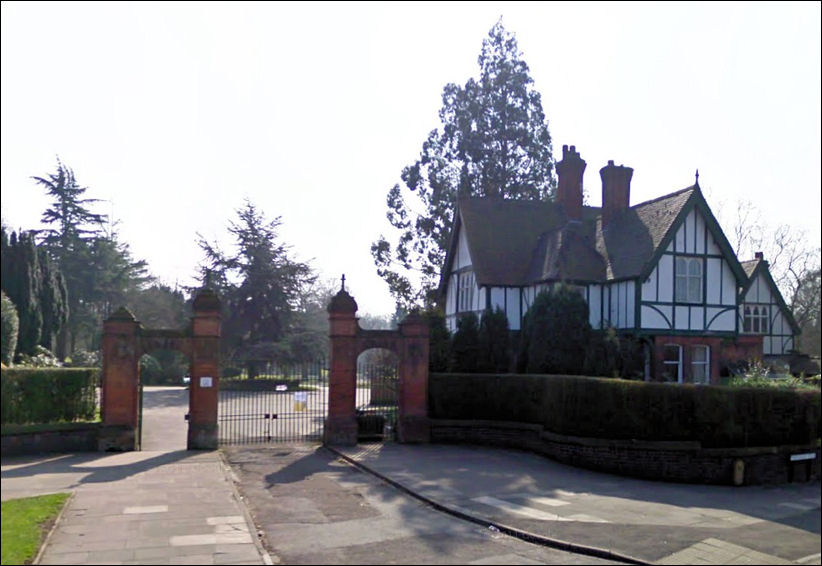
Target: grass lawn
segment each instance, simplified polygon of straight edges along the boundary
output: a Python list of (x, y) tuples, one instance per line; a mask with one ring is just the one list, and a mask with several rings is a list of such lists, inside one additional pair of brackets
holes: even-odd
[(35, 557), (46, 534), (68, 498), (70, 494), (66, 493), (57, 493), (48, 495), (3, 501), (1, 505), (0, 516), (2, 523), (0, 546), (0, 557), (2, 565), (23, 564), (29, 564)]

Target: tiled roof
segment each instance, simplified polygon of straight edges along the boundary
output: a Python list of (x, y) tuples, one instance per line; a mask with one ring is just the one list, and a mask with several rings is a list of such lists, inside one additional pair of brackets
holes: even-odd
[(603, 231), (600, 207), (584, 207), (582, 221), (569, 223), (560, 205), (552, 202), (525, 201), (484, 198), (462, 198), (457, 204), (478, 284), (501, 286), (523, 286), (541, 281), (561, 279), (587, 281), (601, 281), (638, 276), (652, 257), (696, 188), (692, 187), (631, 207), (611, 220)]
[(694, 191), (693, 186), (662, 197), (633, 206), (612, 219), (609, 225), (603, 230), (601, 216), (596, 220), (596, 249), (606, 261), (606, 279), (618, 279), (638, 276), (652, 257)]

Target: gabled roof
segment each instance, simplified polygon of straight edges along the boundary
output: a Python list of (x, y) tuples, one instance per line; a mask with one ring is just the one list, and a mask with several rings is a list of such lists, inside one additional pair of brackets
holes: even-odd
[(618, 279), (638, 277), (644, 272), (655, 256), (658, 249), (667, 246), (666, 236), (674, 234), (672, 228), (698, 188), (694, 186), (639, 204), (629, 208), (613, 219), (607, 227), (603, 230), (601, 217), (597, 218), (596, 231), (596, 249), (606, 261), (606, 279)]
[(601, 208), (584, 206), (581, 221), (570, 222), (559, 204), (552, 202), (505, 200), (497, 198), (462, 197), (458, 201), (453, 230), (440, 289), (445, 289), (445, 274), (449, 274), (458, 243), (458, 232), (464, 231), (478, 286), (524, 286), (548, 280), (562, 280), (588, 282), (647, 277), (674, 236), (677, 228), (694, 207), (698, 207), (741, 286), (747, 279), (747, 274), (739, 263), (702, 195), (698, 184), (631, 207), (614, 217), (607, 227), (603, 228)]
[(800, 334), (801, 330), (792, 313), (785, 302), (783, 297), (771, 275), (768, 261), (757, 259), (741, 262), (742, 266), (749, 278), (740, 290), (740, 300), (743, 300), (748, 291), (758, 276), (762, 275), (765, 280), (788, 322), (795, 334)]

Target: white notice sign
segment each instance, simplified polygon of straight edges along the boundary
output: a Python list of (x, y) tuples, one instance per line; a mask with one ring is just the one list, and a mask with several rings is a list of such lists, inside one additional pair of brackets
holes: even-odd
[(214, 385), (212, 385), (213, 378), (211, 377), (201, 377), (200, 380), (200, 387), (205, 388), (210, 388)]

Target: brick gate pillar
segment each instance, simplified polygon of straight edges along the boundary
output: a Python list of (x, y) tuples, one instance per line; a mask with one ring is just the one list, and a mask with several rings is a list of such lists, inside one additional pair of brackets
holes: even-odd
[(398, 397), (399, 411), (397, 436), (401, 443), (430, 442), (430, 425), (428, 417), (428, 382), (429, 360), (429, 327), (427, 321), (419, 314), (411, 314), (400, 323), (399, 327), (402, 338), (401, 343), (399, 375), (400, 390)]
[(191, 322), (191, 379), (189, 388), (189, 414), (187, 444), (187, 449), (216, 449), (218, 445), (218, 402), (220, 335), (220, 300), (211, 289), (202, 289), (193, 301), (193, 314)]
[(355, 445), (357, 441), (357, 423), (355, 414), (356, 380), (357, 340), (358, 324), (355, 316), (358, 306), (352, 296), (347, 293), (343, 287), (332, 299), (328, 307), (330, 326), (330, 368), (328, 402), (328, 416), (325, 422), (324, 442), (328, 444)]
[(138, 416), (140, 399), (139, 380), (139, 323), (127, 308), (120, 308), (104, 321), (102, 341), (102, 357), (103, 363), (101, 416), (105, 427), (124, 427), (124, 432), (115, 434), (117, 438), (106, 447), (121, 450), (138, 450)]

